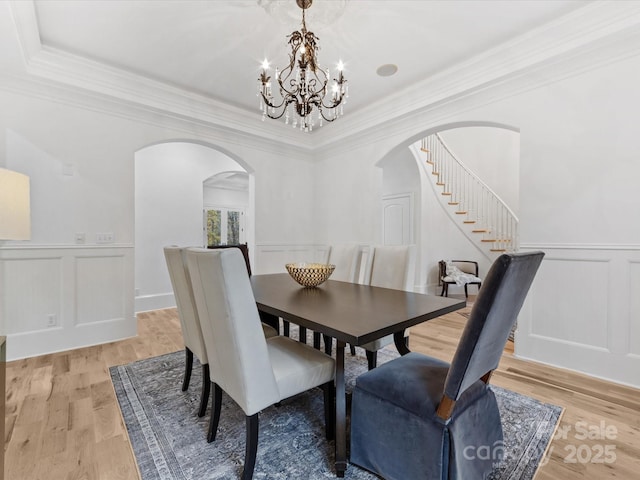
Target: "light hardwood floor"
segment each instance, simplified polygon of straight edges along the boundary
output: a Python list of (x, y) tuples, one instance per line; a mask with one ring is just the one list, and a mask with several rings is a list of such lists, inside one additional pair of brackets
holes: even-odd
[[(6, 459), (5, 480), (137, 480), (139, 476), (108, 373), (108, 367), (183, 349), (176, 309), (139, 314), (139, 337), (117, 342), (7, 363)], [(507, 347), (499, 369), (492, 378), (492, 383), (564, 407), (565, 411), (556, 437), (551, 445), (549, 460), (538, 472), (536, 480), (563, 479), (640, 479), (640, 391), (559, 369), (515, 359)], [(411, 329), (411, 348), (448, 361), (452, 356), (465, 321), (461, 315), (451, 314)], [(592, 438), (582, 439), (588, 432)]]

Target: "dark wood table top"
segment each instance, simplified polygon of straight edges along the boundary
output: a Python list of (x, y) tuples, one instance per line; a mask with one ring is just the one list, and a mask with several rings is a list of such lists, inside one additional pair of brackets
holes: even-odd
[(314, 288), (304, 288), (297, 283), (286, 273), (281, 274), (253, 275), (251, 279), (255, 299), (259, 309), (291, 321), (299, 325), (327, 335), (355, 346), (361, 345), (431, 319), (460, 309), (466, 306), (466, 301), (436, 296), (330, 280)]

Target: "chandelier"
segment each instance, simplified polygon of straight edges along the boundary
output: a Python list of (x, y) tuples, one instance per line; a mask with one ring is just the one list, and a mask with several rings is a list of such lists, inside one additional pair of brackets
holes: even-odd
[(287, 37), (290, 50), (288, 65), (281, 70), (275, 69), (274, 79), (277, 83), (278, 98), (274, 97), (271, 78), (267, 73), (270, 65), (266, 59), (262, 65), (262, 71), (258, 79), (258, 93), (263, 122), (268, 117), (274, 119), (284, 118), (285, 124), (292, 124), (293, 128), (299, 127), (301, 131), (310, 132), (317, 122), (321, 128), (323, 121), (332, 122), (343, 115), (343, 107), (348, 97), (348, 86), (343, 74), (343, 62), (338, 62), (336, 78), (331, 79), (330, 69), (323, 70), (317, 64), (318, 38), (313, 32), (307, 30), (305, 19), (305, 10), (311, 6), (313, 0), (296, 0), (297, 5), (302, 9), (302, 29), (292, 33)]

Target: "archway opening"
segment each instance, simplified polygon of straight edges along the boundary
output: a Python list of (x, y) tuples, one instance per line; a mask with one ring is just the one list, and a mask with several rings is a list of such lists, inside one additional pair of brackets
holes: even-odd
[[(491, 122), (470, 121), (442, 125), (428, 129), (412, 136), (394, 148), (376, 164), (383, 170), (383, 208), (385, 199), (400, 195), (410, 195), (413, 200), (410, 219), (413, 224), (407, 229), (414, 232), (411, 243), (415, 243), (417, 248), (415, 289), (432, 294), (438, 292), (438, 261), (445, 259), (466, 259), (477, 260), (481, 266), (481, 272), (486, 272), (495, 256), (481, 241), (469, 236), (473, 228), (463, 223), (464, 215), (451, 215), (446, 208), (460, 211), (464, 210), (442, 201), (440, 197), (449, 193), (436, 184), (445, 182), (434, 175), (435, 169), (426, 163), (427, 157), (420, 149), (422, 139), (437, 134), (449, 150), (507, 203), (512, 210), (517, 212), (519, 207), (519, 186), (520, 144), (519, 129), (510, 126)], [(384, 232), (385, 217), (383, 212), (383, 239), (387, 236)]]
[(163, 252), (163, 248), (168, 245), (191, 246), (206, 246), (205, 195), (206, 185), (218, 176), (218, 182), (238, 175), (245, 187), (244, 200), (244, 226), (243, 239), (251, 245), (253, 241), (253, 210), (250, 177), (252, 173), (241, 161), (215, 146), (184, 141), (175, 141), (151, 145), (141, 149), (135, 155), (135, 311), (139, 312), (176, 306)]

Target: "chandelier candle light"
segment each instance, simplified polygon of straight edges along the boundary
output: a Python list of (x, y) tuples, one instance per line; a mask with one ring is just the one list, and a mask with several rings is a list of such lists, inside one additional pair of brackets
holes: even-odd
[(311, 6), (313, 0), (296, 0), (297, 5), (302, 9), (302, 29), (287, 36), (291, 51), (288, 65), (280, 71), (276, 68), (274, 78), (278, 85), (280, 99), (274, 99), (270, 77), (267, 73), (270, 63), (265, 59), (262, 65), (263, 70), (258, 80), (258, 93), (263, 122), (266, 117), (278, 119), (284, 116), (285, 124), (291, 123), (294, 129), (299, 125), (300, 131), (311, 132), (317, 119), (321, 128), (323, 121), (332, 122), (343, 114), (343, 107), (348, 97), (348, 87), (342, 71), (344, 66), (341, 60), (337, 66), (337, 78), (331, 78), (329, 69), (323, 70), (317, 63), (318, 39), (313, 32), (307, 30), (305, 19), (305, 10)]

